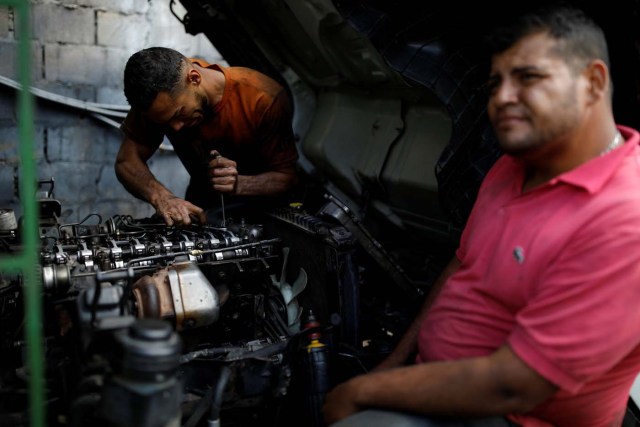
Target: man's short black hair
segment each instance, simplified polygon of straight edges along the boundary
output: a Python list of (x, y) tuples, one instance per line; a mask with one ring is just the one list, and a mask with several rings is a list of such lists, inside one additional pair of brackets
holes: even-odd
[(502, 53), (524, 37), (537, 32), (546, 32), (558, 42), (556, 53), (565, 59), (570, 66), (576, 71), (582, 69), (586, 64), (595, 59), (600, 59), (609, 67), (609, 57), (606, 40), (602, 30), (584, 11), (564, 3), (553, 6), (547, 6), (525, 14), (494, 32), (488, 39), (487, 46), (490, 54)]
[(147, 111), (159, 92), (173, 93), (177, 89), (182, 87), (183, 70), (186, 65), (186, 58), (180, 53), (172, 49), (161, 47), (151, 47), (140, 51), (132, 55), (127, 62), (124, 72), (124, 93), (132, 109), (143, 111)]

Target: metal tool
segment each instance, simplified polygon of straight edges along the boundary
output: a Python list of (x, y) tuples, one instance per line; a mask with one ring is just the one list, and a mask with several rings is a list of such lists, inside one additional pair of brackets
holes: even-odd
[[(225, 210), (224, 197), (223, 193), (220, 193), (221, 204), (222, 214), (222, 227), (226, 229), (226, 221)], [(209, 153), (209, 157), (211, 161), (212, 160), (220, 158), (221, 156), (218, 152), (214, 150)]]

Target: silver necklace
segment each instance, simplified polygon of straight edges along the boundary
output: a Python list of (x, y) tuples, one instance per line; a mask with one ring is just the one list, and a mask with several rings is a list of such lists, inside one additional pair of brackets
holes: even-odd
[(619, 131), (616, 131), (616, 133), (614, 137), (610, 143), (608, 145), (600, 154), (601, 157), (619, 146), (622, 142), (622, 136)]

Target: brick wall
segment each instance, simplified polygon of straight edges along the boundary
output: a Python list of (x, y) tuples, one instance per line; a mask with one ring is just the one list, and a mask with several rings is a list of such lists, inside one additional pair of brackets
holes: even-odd
[[(164, 46), (176, 49), (189, 56), (201, 56), (213, 63), (222, 59), (204, 35), (194, 36), (186, 34), (182, 25), (169, 11), (170, 0), (38, 0), (30, 2), (32, 86), (58, 94), (86, 101), (110, 104), (127, 105), (122, 90), (122, 76), (125, 63), (131, 54), (144, 47)], [(121, 139), (120, 131), (77, 110), (48, 101), (36, 99), (34, 127), (34, 157), (40, 179), (55, 178), (55, 196), (62, 204), (64, 222), (77, 222), (95, 211), (105, 217), (117, 214), (128, 214), (138, 217), (151, 215), (154, 211), (149, 205), (130, 196), (116, 179), (113, 164)], [(0, 86), (0, 208), (12, 208), (20, 216), (21, 208), (14, 179), (19, 170), (15, 90)], [(0, 75), (16, 79), (17, 42), (16, 31), (17, 20), (10, 8), (0, 5)], [(169, 151), (158, 151), (148, 163), (158, 179), (178, 195), (183, 195), (188, 176), (173, 153)], [(174, 8), (179, 15), (184, 12), (177, 3)]]

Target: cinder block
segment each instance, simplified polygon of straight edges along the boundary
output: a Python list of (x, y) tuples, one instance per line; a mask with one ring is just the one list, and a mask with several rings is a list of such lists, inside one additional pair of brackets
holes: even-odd
[(137, 13), (144, 14), (149, 10), (151, 1), (147, 0), (74, 0), (75, 3), (81, 6), (86, 6), (91, 7), (97, 10), (108, 11), (115, 11), (129, 14), (132, 13)]
[[(31, 133), (33, 140), (32, 142), (33, 150), (32, 158), (37, 164), (40, 160), (44, 158), (43, 146), (44, 138), (44, 129), (39, 126), (34, 126)], [(20, 146), (22, 148), (22, 141), (19, 136)], [(22, 160), (19, 161), (22, 163)]]
[(121, 78), (118, 86), (103, 86), (97, 88), (96, 98), (96, 102), (113, 105), (128, 107), (128, 103), (124, 94), (123, 87), (123, 83)]
[(19, 145), (18, 130), (17, 126), (2, 126), (0, 129), (0, 163), (13, 165), (19, 163), (19, 158), (18, 149)]
[(84, 123), (78, 123), (56, 128), (48, 128), (46, 132), (46, 147), (47, 159), (51, 162), (73, 162), (78, 164), (95, 165), (102, 165), (107, 161), (102, 154), (104, 151), (104, 139), (103, 132), (96, 128), (94, 124), (86, 120)]
[(7, 6), (3, 5), (0, 5), (0, 39), (10, 38), (12, 35), (10, 32), (13, 26), (12, 19), (13, 19), (13, 15)]
[(171, 151), (158, 150), (149, 161), (149, 167), (151, 171), (157, 179), (178, 197), (184, 197), (189, 180), (189, 175), (175, 153)]
[(113, 161), (108, 164), (104, 164), (96, 181), (96, 192), (100, 197), (102, 199), (110, 199), (114, 200), (123, 196), (123, 194), (129, 195), (122, 185), (117, 179), (113, 165)]
[[(100, 131), (100, 148), (96, 147), (96, 154), (102, 157), (109, 165), (113, 165), (122, 140), (123, 135), (119, 128), (97, 121), (96, 122), (93, 127)], [(119, 125), (121, 119), (115, 119), (114, 121)]]
[(30, 67), (32, 68), (31, 79), (31, 85), (36, 86), (42, 82), (45, 78), (44, 63), (44, 45), (37, 41), (32, 40), (30, 43), (31, 56), (30, 59)]
[[(18, 42), (10, 40), (3, 41), (0, 41), (0, 58), (3, 58), (0, 62), (0, 75), (4, 76), (17, 81), (19, 80), (18, 75)], [(32, 41), (29, 43), (30, 47), (30, 66), (31, 74), (30, 76), (32, 84), (41, 80), (43, 73), (43, 66), (42, 61), (43, 57), (42, 52), (42, 46), (37, 42)]]
[(97, 44), (101, 46), (127, 48), (136, 51), (144, 47), (146, 40), (149, 26), (143, 15), (128, 15), (112, 12), (97, 12)]
[(43, 4), (34, 4), (32, 8), (32, 28), (33, 38), (39, 40), (44, 43), (49, 42), (58, 42), (76, 44), (93, 44), (95, 40), (95, 23), (94, 10), (73, 4), (45, 3)]
[(39, 180), (52, 178), (56, 179), (55, 165), (43, 158), (41, 158), (36, 162), (37, 170), (37, 177)]
[(78, 143), (89, 146), (91, 149), (90, 157), (88, 161), (108, 167), (109, 169), (113, 169), (113, 165), (115, 160), (115, 154), (108, 149), (115, 144), (119, 138), (120, 131), (99, 122), (88, 122), (86, 128), (86, 132), (83, 131), (83, 135), (78, 135)]
[[(94, 119), (90, 118), (86, 112), (44, 99), (36, 98), (35, 118), (37, 123), (49, 127), (57, 127), (75, 125), (85, 123), (93, 123)], [(92, 101), (95, 96), (95, 88), (87, 85), (67, 85), (57, 82), (42, 82), (38, 87), (53, 93), (85, 101)]]
[[(96, 98), (96, 84), (91, 84), (85, 83), (84, 84), (45, 80), (33, 86), (53, 94), (88, 102), (93, 102)], [(54, 100), (52, 105), (57, 105)], [(44, 101), (48, 102), (50, 101), (46, 100)]]
[[(150, 170), (159, 181), (175, 194), (180, 197), (184, 196), (189, 180), (189, 175), (182, 165), (175, 153), (166, 151), (158, 150), (148, 162)], [(120, 138), (116, 138), (106, 137), (104, 146), (109, 148), (103, 157), (106, 161), (102, 176), (99, 182), (98, 193), (113, 198), (118, 197), (122, 193), (127, 191), (117, 179), (113, 165), (120, 145)]]
[(45, 157), (44, 147), (45, 141), (45, 137), (46, 133), (44, 128), (36, 124), (33, 129), (33, 145), (34, 149), (33, 158), (37, 165), (41, 160), (46, 160)]
[[(173, 48), (188, 56), (200, 56), (212, 63), (220, 57), (220, 55), (210, 42), (203, 34), (193, 35), (186, 33), (184, 26), (170, 13), (168, 13), (168, 5), (160, 4), (152, 8), (147, 15), (147, 20), (153, 23), (149, 29), (149, 36), (147, 40), (147, 46), (164, 46)], [(183, 12), (177, 12), (181, 17)]]
[(44, 51), (45, 71), (45, 78), (50, 81), (56, 81), (74, 84), (79, 83), (93, 85), (97, 87), (103, 84), (105, 80), (105, 72), (107, 57), (105, 49), (94, 46), (78, 46), (51, 44), (47, 44)]
[(133, 52), (129, 49), (108, 48), (104, 48), (106, 53), (105, 75), (104, 77), (103, 84), (110, 87), (123, 87), (123, 80), (124, 70), (127, 61)]
[[(4, 126), (0, 127), (0, 163), (16, 164), (16, 165), (21, 163), (20, 158), (21, 154), (20, 149), (22, 147), (20, 137), (20, 131), (18, 127), (14, 125), (10, 126)], [(43, 130), (38, 127), (31, 127), (32, 137), (32, 143), (33, 151), (30, 155), (30, 157), (36, 160), (40, 159), (42, 156), (41, 144), (43, 136)]]
[(138, 199), (131, 195), (117, 179), (113, 167), (103, 167), (101, 177), (97, 182), (95, 203), (100, 210), (98, 212), (104, 215), (110, 216), (118, 214), (127, 214), (139, 217), (144, 217), (152, 215), (155, 211), (147, 202)]
[(104, 145), (105, 150), (104, 157), (112, 165), (114, 164), (118, 152), (123, 138), (123, 135), (121, 131), (117, 129), (110, 129), (107, 133), (105, 138)]
[(85, 116), (81, 115), (74, 110), (49, 103), (41, 103), (37, 105), (36, 112), (36, 123), (41, 126), (48, 128), (53, 128), (69, 126), (77, 126), (82, 123), (88, 123), (92, 121)]
[(68, 205), (86, 203), (93, 200), (97, 197), (96, 190), (96, 178), (99, 174), (101, 166), (96, 164), (91, 164), (75, 161), (62, 161), (46, 164), (40, 163), (40, 170), (47, 173), (43, 177), (53, 176), (55, 180), (55, 194), (56, 198), (63, 202), (63, 210)]
[[(159, 5), (148, 12), (147, 19), (154, 24), (149, 29), (148, 46), (164, 46), (171, 47), (182, 52), (188, 45), (187, 40), (194, 42), (194, 36), (186, 33), (183, 25), (172, 15), (161, 9)], [(164, 8), (168, 8), (168, 5)]]

